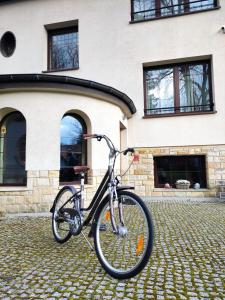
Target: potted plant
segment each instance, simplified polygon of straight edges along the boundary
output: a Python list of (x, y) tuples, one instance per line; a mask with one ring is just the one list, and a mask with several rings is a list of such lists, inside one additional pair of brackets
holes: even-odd
[(176, 188), (179, 189), (189, 189), (190, 185), (190, 181), (182, 179), (178, 179), (180, 180), (177, 180), (175, 184), (176, 184)]

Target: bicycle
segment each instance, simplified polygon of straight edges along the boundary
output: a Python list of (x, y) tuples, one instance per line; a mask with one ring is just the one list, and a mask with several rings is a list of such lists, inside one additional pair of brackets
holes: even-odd
[[(114, 173), (115, 162), (118, 155), (121, 154), (127, 155), (129, 152), (134, 153), (134, 148), (128, 148), (123, 151), (117, 150), (110, 139), (106, 135), (92, 134), (83, 134), (85, 140), (92, 138), (96, 138), (100, 142), (103, 138), (109, 148), (109, 161), (108, 168), (89, 206), (84, 209), (84, 189), (85, 173), (90, 169), (86, 166), (78, 166), (73, 168), (76, 174), (80, 174), (81, 178), (80, 189), (76, 190), (73, 186), (65, 186), (60, 190), (55, 199), (50, 212), (52, 212), (52, 229), (55, 240), (59, 243), (64, 243), (69, 240), (71, 236), (76, 236), (81, 233), (93, 251), (94, 249), (91, 244), (82, 231), (85, 227), (90, 226), (89, 237), (93, 237), (95, 250), (100, 263), (107, 273), (113, 277), (119, 279), (127, 279), (137, 275), (145, 267), (149, 260), (153, 246), (153, 222), (149, 211), (146, 205), (140, 197), (129, 191), (134, 189), (134, 187), (128, 186), (121, 186), (119, 179)], [(85, 219), (84, 216), (85, 211), (90, 212)]]

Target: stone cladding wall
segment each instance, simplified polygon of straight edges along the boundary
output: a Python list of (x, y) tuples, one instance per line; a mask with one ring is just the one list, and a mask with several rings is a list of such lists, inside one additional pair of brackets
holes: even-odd
[[(147, 148), (137, 148), (135, 149), (139, 156), (139, 162), (134, 162), (130, 170), (128, 175), (124, 178), (124, 182), (128, 184), (134, 185), (137, 193), (142, 196), (174, 197), (216, 197), (218, 194), (219, 186), (221, 181), (225, 181), (225, 145), (214, 145), (210, 146), (197, 146), (175, 147)], [(153, 160), (154, 156), (168, 156), (171, 155), (206, 155), (206, 167), (207, 189), (201, 189), (197, 190), (193, 189), (184, 190), (159, 188), (154, 188), (154, 164)]]
[[(194, 198), (217, 197), (220, 182), (225, 180), (225, 145), (214, 145), (210, 146), (197, 146), (175, 147), (149, 148), (137, 148), (136, 151), (139, 155), (139, 162), (134, 162), (131, 167), (128, 174), (123, 177), (122, 184), (132, 185), (135, 186), (135, 192), (141, 196), (164, 197), (177, 197)], [(27, 171), (27, 187), (0, 187), (0, 211), (8, 213), (39, 212), (48, 212), (61, 186), (59, 184), (59, 171)], [(193, 189), (184, 190), (157, 188), (154, 187), (154, 170), (153, 157), (163, 155), (206, 155), (206, 167), (207, 189), (201, 189), (197, 190)], [(105, 170), (94, 170), (88, 174), (88, 182), (85, 186), (86, 201), (85, 206), (89, 204), (92, 197), (105, 173)]]

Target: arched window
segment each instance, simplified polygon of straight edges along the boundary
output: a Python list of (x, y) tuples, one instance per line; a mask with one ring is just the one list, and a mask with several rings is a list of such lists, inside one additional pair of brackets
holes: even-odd
[(26, 121), (23, 115), (19, 112), (13, 112), (4, 117), (0, 124), (0, 185), (26, 185), (26, 180), (27, 178), (25, 168), (25, 159), (26, 155), (25, 151), (26, 147)]
[(61, 142), (60, 165), (60, 181), (61, 183), (78, 181), (79, 176), (75, 175), (74, 172), (73, 167), (76, 166), (86, 165), (87, 155), (87, 148), (85, 143), (82, 138), (83, 134), (86, 133), (86, 125), (84, 121), (80, 116), (73, 114), (66, 114), (61, 121)]

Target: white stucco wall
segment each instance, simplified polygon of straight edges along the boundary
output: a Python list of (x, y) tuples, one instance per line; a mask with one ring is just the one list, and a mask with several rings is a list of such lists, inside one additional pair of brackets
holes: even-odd
[[(72, 112), (80, 114), (86, 122), (88, 133), (106, 134), (114, 141), (116, 147), (120, 148), (120, 122), (124, 113), (116, 106), (106, 102), (83, 96), (69, 94), (45, 92), (19, 92), (15, 93), (10, 93), (0, 94), (0, 112), (2, 112), (1, 119), (8, 110), (4, 108), (8, 108), (20, 111), (25, 116), (27, 128), (26, 147), (26, 170), (60, 170), (60, 123), (62, 118), (65, 113)], [(108, 148), (104, 142), (99, 143), (95, 139), (89, 142), (89, 150), (88, 165), (93, 169), (106, 169), (108, 161)], [(98, 114), (101, 110), (101, 116)]]
[[(12, 57), (6, 59), (0, 54), (0, 73), (39, 73), (47, 69), (47, 34), (43, 25), (77, 19), (79, 20), (79, 56), (80, 70), (56, 73), (92, 80), (115, 87), (125, 93), (134, 101), (137, 111), (128, 124), (128, 144), (141, 147), (177, 145), (191, 145), (224, 144), (225, 120), (225, 107), (224, 103), (225, 95), (224, 83), (225, 69), (225, 34), (221, 32), (221, 27), (225, 22), (225, 4), (223, 0), (220, 1), (221, 9), (184, 16), (151, 21), (135, 24), (129, 24), (130, 18), (130, 0), (119, 0), (115, 1), (107, 0), (38, 0), (34, 1), (21, 1), (0, 5), (0, 36), (6, 31), (10, 30), (15, 34), (17, 42), (16, 51)], [(212, 56), (213, 68), (213, 87), (214, 97), (217, 113), (212, 115), (205, 115), (147, 119), (143, 119), (144, 100), (143, 91), (143, 64), (164, 61), (172, 62), (178, 59), (183, 59), (193, 57), (207, 57)], [(114, 134), (112, 128), (116, 124), (105, 116), (101, 105), (96, 103), (99, 109), (96, 113), (102, 120), (101, 124), (110, 131), (112, 139)], [(28, 105), (27, 112), (28, 118), (28, 109), (34, 108)], [(84, 112), (89, 113), (86, 106)], [(54, 166), (57, 158), (53, 158)], [(37, 122), (34, 118), (31, 123)], [(53, 98), (57, 99), (60, 95)], [(114, 113), (112, 108), (112, 117)]]

